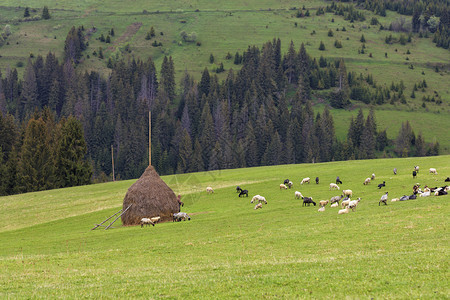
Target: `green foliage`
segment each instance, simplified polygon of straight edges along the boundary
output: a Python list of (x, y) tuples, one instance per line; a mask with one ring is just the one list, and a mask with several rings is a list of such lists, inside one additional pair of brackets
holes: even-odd
[(46, 7), (45, 5), (42, 11), (42, 19), (47, 20), (51, 18), (47, 5)]
[(318, 49), (321, 51), (324, 51), (325, 50), (325, 46), (323, 42), (321, 41)]

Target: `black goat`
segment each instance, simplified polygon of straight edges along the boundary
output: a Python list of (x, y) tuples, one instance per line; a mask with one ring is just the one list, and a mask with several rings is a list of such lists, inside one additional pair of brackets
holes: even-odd
[(319, 184), (319, 177), (316, 177), (315, 182), (316, 180), (316, 184)]
[(342, 184), (342, 182), (339, 177), (338, 175), (336, 179), (336, 184)]
[(248, 190), (241, 190), (240, 194), (239, 192), (239, 197), (244, 196), (242, 195), (246, 195), (247, 198), (248, 196)]
[(285, 184), (285, 185), (289, 183), (291, 181), (289, 179), (285, 179), (283, 183)]
[(236, 192), (239, 193), (243, 190), (238, 186), (236, 188)]
[(383, 183), (378, 185), (378, 188), (381, 189), (383, 187), (385, 187), (385, 181), (383, 181)]
[(415, 171), (412, 172), (412, 173), (414, 179), (417, 175), (417, 172)]
[(448, 177), (443, 181), (446, 182), (450, 182), (450, 177)]
[(303, 201), (303, 202), (302, 206), (306, 206), (307, 203), (308, 205), (309, 207), (311, 203), (315, 206), (316, 206), (316, 204), (312, 199), (312, 197), (302, 197)]

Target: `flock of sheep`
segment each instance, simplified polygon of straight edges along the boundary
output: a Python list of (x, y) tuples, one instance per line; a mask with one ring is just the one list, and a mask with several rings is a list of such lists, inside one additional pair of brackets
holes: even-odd
[[(319, 212), (325, 211), (325, 208), (329, 203), (331, 208), (339, 207), (339, 202), (342, 200), (338, 214), (348, 214), (352, 209), (353, 213), (362, 199), (357, 197), (357, 200), (350, 200), (353, 195), (353, 190), (347, 189), (342, 191), (342, 195), (335, 196), (328, 200), (323, 200), (319, 201)], [(393, 198), (391, 202), (416, 199), (417, 194), (421, 197), (431, 196), (432, 194), (436, 196), (447, 195), (450, 190), (449, 186), (430, 188), (425, 185), (423, 192), (420, 188), (420, 184), (416, 184), (413, 188), (413, 194), (409, 196), (405, 195), (399, 198)], [(300, 191), (294, 191), (295, 198), (303, 200), (302, 206), (310, 206), (312, 203), (315, 207), (317, 204), (312, 197), (304, 197)], [(263, 203), (268, 204), (266, 198), (260, 195), (254, 195), (250, 202), (255, 203), (254, 210), (259, 209), (263, 207)], [(293, 188), (293, 182), (286, 178), (283, 183), (279, 185), (280, 190), (285, 190)], [(336, 183), (329, 183), (329, 190), (340, 190), (339, 184), (343, 184), (338, 175), (336, 179)], [(383, 204), (387, 205), (388, 197), (388, 192), (384, 193), (379, 200), (379, 206)], [(363, 181), (363, 185), (368, 185), (377, 178), (374, 173)], [(244, 196), (248, 196), (248, 191), (237, 186), (235, 190), (239, 193), (239, 197)], [(301, 185), (312, 182), (310, 177), (306, 177), (300, 183)], [(419, 166), (415, 166), (413, 170), (413, 178), (415, 178), (419, 171)], [(383, 183), (378, 184), (378, 190), (386, 186), (386, 182), (384, 180)], [(436, 168), (430, 168), (429, 171), (432, 174), (438, 174)], [(207, 193), (215, 193), (211, 186), (206, 188)], [(397, 168), (393, 168), (394, 175), (397, 175)], [(316, 177), (315, 182), (319, 185), (319, 177)], [(444, 182), (450, 182), (449, 176)]]

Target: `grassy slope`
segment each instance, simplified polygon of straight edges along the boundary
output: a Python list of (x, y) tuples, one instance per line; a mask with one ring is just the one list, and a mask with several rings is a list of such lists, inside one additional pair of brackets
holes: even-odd
[[(192, 221), (160, 224), (152, 228), (122, 227), (111, 230), (90, 231), (91, 226), (117, 211), (128, 186), (135, 181), (127, 181), (27, 194), (1, 198), (0, 242), (0, 298), (82, 297), (105, 298), (129, 297), (146, 298), (172, 297), (217, 298), (241, 297), (300, 298), (346, 297), (395, 298), (449, 298), (450, 292), (447, 284), (449, 247), (446, 227), (449, 211), (448, 196), (426, 198), (378, 206), (378, 200), (385, 191), (389, 191), (390, 198), (410, 194), (413, 183), (418, 182), (432, 186), (443, 185), (443, 178), (450, 176), (450, 156), (421, 158), (391, 159), (264, 167), (167, 176), (162, 178), (176, 191), (184, 194), (185, 210), (192, 216)], [(342, 188), (352, 188), (355, 197), (363, 197), (357, 212), (338, 216), (337, 210), (328, 207), (324, 213), (317, 213), (317, 207), (301, 207), (301, 200), (294, 200), (293, 192), (298, 189), (306, 196), (313, 196), (315, 200), (327, 199), (339, 193), (328, 189), (328, 183), (334, 181), (337, 174), (344, 182)], [(233, 188), (238, 184), (250, 190), (250, 195), (263, 194), (270, 202), (261, 210), (254, 211), (249, 199), (239, 199)], [(277, 186), (286, 177), (294, 182), (294, 190), (280, 191)], [(298, 183), (305, 176), (321, 178), (321, 183), (302, 186)], [(368, 186), (363, 186), (362, 181), (374, 171), (378, 178)], [(411, 177), (412, 165), (420, 164), (421, 170), (417, 179)], [(440, 175), (432, 176), (425, 171), (430, 167), (436, 167)], [(204, 188), (209, 185), (215, 188), (214, 195), (206, 195)], [(387, 183), (386, 189), (380, 190), (375, 186), (384, 179)], [(399, 174), (394, 177), (392, 167), (397, 167)]]
[[(70, 27), (83, 25), (87, 28), (94, 26), (99, 30), (89, 39), (90, 46), (85, 53), (91, 55), (78, 67), (82, 70), (99, 70), (107, 74), (106, 59), (102, 61), (91, 54), (102, 46), (106, 57), (115, 55), (129, 43), (133, 57), (146, 58), (151, 55), (158, 69), (164, 56), (171, 55), (175, 61), (177, 81), (186, 70), (199, 79), (205, 67), (212, 71), (222, 61), (226, 69), (237, 69), (232, 60), (228, 61), (223, 57), (229, 52), (234, 55), (238, 51), (242, 53), (250, 44), (259, 46), (275, 37), (282, 40), (282, 51), (286, 52), (291, 39), (298, 50), (302, 41), (311, 57), (346, 58), (347, 70), (365, 74), (372, 73), (377, 83), (388, 86), (393, 82), (405, 81), (407, 104), (388, 104), (377, 107), (379, 120), (387, 123), (389, 137), (396, 136), (402, 122), (409, 119), (417, 134), (421, 130), (427, 142), (432, 142), (435, 138), (440, 141), (442, 153), (450, 153), (450, 142), (443, 128), (447, 128), (450, 117), (449, 60), (448, 50), (435, 47), (430, 39), (414, 37), (411, 44), (402, 45), (398, 44), (386, 45), (383, 39), (392, 32), (378, 30), (379, 26), (370, 26), (371, 12), (365, 11), (367, 21), (352, 24), (340, 17), (329, 14), (315, 17), (315, 9), (328, 3), (321, 1), (228, 1), (224, 3), (213, 1), (129, 1), (124, 6), (122, 1), (108, 1), (107, 5), (103, 2), (91, 0), (81, 2), (65, 1), (52, 2), (27, 0), (23, 1), (4, 1), (0, 13), (0, 25), (11, 24), (13, 35), (7, 40), (11, 43), (1, 48), (0, 68), (3, 74), (8, 66), (14, 67), (17, 61), (26, 62), (29, 53), (45, 55), (49, 51), (56, 52), (61, 57), (65, 38)], [(49, 5), (52, 15), (52, 19), (35, 22), (13, 23), (14, 18), (22, 18), (24, 6), (38, 9), (37, 16), (44, 5)], [(201, 45), (188, 44), (178, 45), (183, 30), (189, 33), (196, 32)], [(163, 47), (154, 48), (144, 37), (152, 25), (155, 29), (157, 41), (163, 42)], [(304, 6), (311, 10), (311, 17), (299, 19), (291, 17), (295, 12), (288, 8)], [(428, 102), (426, 110), (422, 106), (422, 96), (433, 96), (435, 90), (445, 103), (438, 105)], [(338, 135), (343, 138), (348, 128), (348, 118), (335, 119)], [(416, 99), (409, 98), (413, 85), (425, 79), (429, 87), (424, 91), (416, 91)], [(111, 44), (100, 43), (97, 39), (103, 33), (105, 37), (112, 27), (116, 31)], [(376, 16), (386, 27), (400, 15), (388, 11), (387, 17)], [(360, 38), (363, 33), (366, 39), (366, 55), (357, 55), (357, 49), (361, 47)], [(128, 28), (135, 22), (143, 23), (141, 27), (131, 35), (126, 34)], [(332, 45), (337, 38), (342, 42), (343, 48), (337, 49)], [(334, 111), (335, 116), (354, 114), (347, 111)], [(326, 44), (326, 51), (319, 51), (318, 47), (321, 40)], [(209, 58), (211, 53), (216, 57), (216, 64), (209, 64)], [(333, 29), (334, 37), (326, 36), (329, 29)], [(435, 72), (434, 65), (440, 65), (440, 72)], [(413, 71), (407, 67), (411, 64), (415, 65)], [(141, 14), (144, 9), (150, 14)], [(408, 48), (412, 54), (406, 56)], [(218, 77), (224, 78), (225, 72)], [(19, 72), (23, 72), (24, 68), (19, 68)], [(388, 59), (383, 55), (388, 52)], [(380, 128), (386, 127), (382, 122)], [(347, 31), (340, 30), (345, 26)], [(394, 38), (400, 36), (393, 33)], [(356, 106), (362, 104), (355, 101)]]

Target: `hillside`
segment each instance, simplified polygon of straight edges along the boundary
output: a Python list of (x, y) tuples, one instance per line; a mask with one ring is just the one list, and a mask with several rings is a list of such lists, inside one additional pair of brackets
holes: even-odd
[[(368, 297), (375, 298), (447, 298), (450, 292), (447, 284), (449, 247), (446, 226), (449, 211), (448, 196), (422, 198), (401, 202), (388, 202), (388, 206), (378, 206), (378, 200), (382, 194), (389, 191), (389, 199), (411, 193), (413, 184), (441, 186), (444, 178), (450, 175), (450, 155), (426, 158), (388, 159), (263, 167), (166, 176), (161, 178), (177, 193), (183, 194), (184, 211), (191, 215), (191, 221), (158, 224), (154, 227), (120, 227), (120, 218), (111, 230), (90, 230), (93, 226), (119, 210), (126, 190), (134, 181), (124, 181), (19, 195), (0, 198), (0, 205), (3, 216), (0, 220), (0, 259), (4, 271), (0, 275), (0, 298), (90, 297), (179, 298), (189, 296), (195, 298), (263, 297), (288, 298)], [(293, 198), (296, 189), (318, 201), (341, 193), (329, 190), (328, 185), (338, 174), (343, 182), (341, 189), (349, 188), (362, 199), (355, 212), (345, 215), (337, 215), (338, 208), (326, 207), (326, 211), (320, 214), (315, 206), (302, 207), (301, 201)], [(256, 212), (249, 199), (256, 194), (264, 195), (269, 203)], [(251, 191), (249, 198), (239, 198), (235, 191), (236, 184)], [(280, 190), (278, 186), (287, 177), (295, 183), (292, 190)], [(305, 176), (320, 178), (320, 184), (299, 185)], [(373, 172), (377, 178), (366, 187), (361, 182)], [(420, 165), (418, 178), (412, 179), (411, 172), (413, 165)], [(208, 196), (204, 190), (209, 184), (216, 192)], [(430, 167), (436, 167), (439, 175), (432, 175), (426, 171)], [(379, 191), (377, 184), (386, 180), (386, 187)], [(395, 166), (399, 175), (391, 173)]]
[[(420, 30), (415, 30), (411, 14), (402, 15), (389, 9), (384, 12), (362, 9), (363, 4), (327, 1), (230, 1), (225, 4), (208, 1), (175, 1), (164, 3), (137, 0), (126, 4), (119, 1), (104, 2), (89, 0), (81, 3), (34, 1), (5, 1), (0, 9), (0, 22), (5, 36), (0, 47), (0, 110), (14, 115), (14, 127), (9, 134), (16, 137), (2, 144), (5, 160), (9, 159), (11, 150), (16, 148), (19, 159), (24, 148), (12, 147), (26, 131), (25, 125), (34, 113), (50, 106), (56, 122), (73, 114), (81, 122), (94, 180), (105, 181), (112, 177), (111, 154), (116, 157), (115, 174), (126, 179), (138, 177), (147, 162), (147, 110), (152, 110), (154, 165), (160, 173), (167, 174), (249, 166), (382, 157), (419, 156), (450, 153), (450, 140), (445, 133), (450, 121), (449, 60), (448, 49), (437, 47), (428, 23), (423, 21)], [(349, 140), (350, 120), (356, 120), (360, 107), (366, 117), (373, 107), (377, 127), (367, 131), (370, 141), (366, 150), (361, 145), (364, 124), (359, 123), (358, 134)], [(436, 0), (430, 9), (446, 24), (445, 9), (437, 10), (445, 2)], [(327, 114), (324, 107), (331, 108), (329, 121), (320, 122), (319, 115)], [(321, 130), (331, 132), (327, 146), (323, 144)], [(44, 5), (49, 7), (51, 19), (41, 18)], [(408, 140), (408, 145), (399, 145), (395, 139), (399, 136)], [(410, 128), (411, 134), (399, 133), (403, 126)], [(344, 77), (343, 94), (338, 84)], [(202, 156), (193, 156), (201, 148)]]

